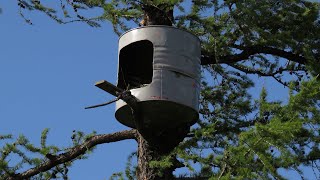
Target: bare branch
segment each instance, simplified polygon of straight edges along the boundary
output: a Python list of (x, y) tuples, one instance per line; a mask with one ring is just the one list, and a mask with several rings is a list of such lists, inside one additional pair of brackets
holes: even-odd
[(204, 51), (202, 53), (201, 61), (201, 65), (215, 64), (228, 63), (226, 64), (235, 63), (243, 60), (247, 60), (250, 56), (257, 54), (268, 54), (284, 58), (289, 60), (295, 62), (302, 64), (306, 64), (307, 60), (303, 57), (299, 55), (292, 52), (288, 52), (283, 50), (271, 47), (261, 46), (257, 45), (257, 46), (244, 47), (236, 45), (234, 45), (234, 49), (235, 48), (242, 50), (242, 52), (238, 54), (231, 55), (219, 56), (215, 58), (215, 55), (211, 53), (211, 54), (208, 53)]
[(128, 130), (114, 133), (110, 134), (106, 134), (96, 135), (92, 137), (87, 140), (82, 144), (74, 147), (72, 148), (67, 152), (57, 155), (54, 156), (40, 165), (36, 167), (29, 169), (22, 173), (16, 174), (8, 178), (8, 180), (16, 180), (27, 179), (40, 173), (49, 170), (54, 167), (60, 164), (71, 161), (84, 154), (89, 150), (99, 144), (109, 143), (114, 142), (130, 139), (137, 139), (137, 131), (133, 129), (132, 130)]

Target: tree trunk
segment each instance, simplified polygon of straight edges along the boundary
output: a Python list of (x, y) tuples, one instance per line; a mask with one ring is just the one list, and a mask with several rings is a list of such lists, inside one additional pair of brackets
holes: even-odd
[(161, 4), (157, 6), (147, 5), (145, 5), (142, 7), (144, 11), (144, 17), (142, 21), (141, 20), (140, 25), (144, 26), (153, 25), (163, 25), (172, 26), (174, 20), (173, 19), (173, 7), (166, 4)]
[(168, 154), (168, 152), (163, 152), (162, 150), (155, 146), (151, 146), (149, 142), (145, 140), (143, 136), (139, 134), (138, 143), (138, 162), (137, 179), (140, 180), (147, 180), (172, 179), (174, 178), (172, 173), (174, 169), (172, 168), (158, 169), (160, 168), (153, 168), (149, 166), (149, 162), (154, 161), (161, 160), (162, 157)]
[[(190, 128), (189, 123), (184, 126), (178, 127), (171, 127), (166, 129), (160, 134), (155, 134), (152, 129), (146, 129), (142, 127), (138, 128), (139, 133), (137, 138), (138, 144), (138, 159), (137, 180), (159, 180), (163, 179), (168, 180), (174, 179), (173, 172), (177, 167), (182, 167), (181, 165), (173, 155), (170, 159), (172, 162), (173, 166), (166, 168), (160, 168), (162, 169), (150, 167), (148, 162), (161, 160), (165, 156), (169, 155), (176, 146), (185, 138), (188, 133)], [(165, 4), (161, 4), (156, 7), (152, 5), (143, 5), (144, 14), (144, 18), (139, 24), (143, 26), (154, 25), (163, 25), (172, 26), (173, 22), (173, 8)], [(137, 121), (139, 118), (137, 116)]]

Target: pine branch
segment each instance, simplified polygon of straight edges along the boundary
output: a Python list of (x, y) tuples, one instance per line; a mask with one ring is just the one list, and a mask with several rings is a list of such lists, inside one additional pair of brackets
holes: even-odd
[(274, 163), (273, 165), (276, 169), (283, 168), (288, 168), (296, 166), (302, 164), (307, 165), (314, 162), (318, 161), (319, 163), (320, 159), (320, 155), (317, 155), (313, 156), (308, 156), (298, 157), (296, 161), (298, 162), (287, 163), (284, 167), (284, 165), (280, 163)]
[(99, 144), (109, 143), (114, 142), (116, 142), (129, 139), (136, 139), (137, 135), (137, 131), (132, 129), (133, 130), (128, 130), (114, 133), (110, 134), (106, 134), (96, 135), (92, 137), (87, 140), (82, 144), (74, 147), (72, 148), (68, 151), (64, 153), (57, 155), (54, 156), (54, 158), (50, 158), (42, 164), (36, 167), (27, 170), (22, 173), (12, 175), (12, 176), (7, 179), (10, 180), (16, 180), (27, 179), (40, 173), (49, 170), (54, 167), (60, 164), (71, 161), (84, 154), (89, 150)]
[(243, 60), (247, 60), (250, 56), (258, 54), (268, 54), (284, 58), (294, 62), (296, 62), (300, 64), (306, 64), (307, 60), (307, 59), (297, 54), (283, 50), (271, 47), (256, 45), (257, 46), (244, 47), (237, 45), (233, 45), (235, 49), (236, 48), (242, 50), (242, 52), (238, 54), (221, 56), (216, 57), (216, 55), (212, 53), (210, 54), (207, 52), (203, 51), (202, 54), (201, 61), (201, 65), (217, 64), (226, 63), (226, 64), (235, 63)]
[(247, 68), (247, 67), (239, 65), (240, 64), (227, 64), (230, 66), (234, 68), (247, 74), (256, 74), (260, 76), (268, 77), (268, 76), (272, 77), (278, 74), (280, 74), (284, 72), (302, 71), (306, 71), (305, 68), (301, 68), (301, 67), (293, 69), (291, 68), (279, 68), (279, 69), (272, 72), (265, 72), (260, 70)]

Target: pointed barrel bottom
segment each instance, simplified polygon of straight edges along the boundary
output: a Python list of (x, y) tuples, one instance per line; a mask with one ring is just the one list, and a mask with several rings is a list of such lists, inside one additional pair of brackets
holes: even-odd
[[(158, 130), (160, 134), (160, 131), (167, 128), (179, 127), (179, 125), (184, 125), (189, 124), (189, 126), (193, 125), (198, 119), (198, 112), (193, 109), (193, 108), (180, 104), (174, 102), (161, 100), (162, 101), (156, 100), (150, 100), (138, 102), (138, 106), (141, 112), (144, 128), (155, 130), (155, 134)], [(135, 128), (135, 126), (131, 110), (128, 105), (124, 105), (118, 109), (115, 114), (116, 119), (121, 123), (125, 125), (130, 127)]]

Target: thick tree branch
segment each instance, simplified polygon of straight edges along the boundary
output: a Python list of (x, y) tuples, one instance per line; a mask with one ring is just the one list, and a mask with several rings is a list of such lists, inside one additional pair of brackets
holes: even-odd
[(279, 49), (271, 47), (261, 46), (257, 45), (257, 46), (244, 47), (236, 45), (234, 45), (234, 49), (235, 48), (242, 50), (242, 52), (238, 54), (231, 55), (219, 56), (216, 57), (215, 54), (210, 54), (204, 51), (202, 53), (201, 61), (201, 65), (216, 64), (227, 63), (227, 64), (231, 63), (235, 63), (243, 60), (247, 60), (250, 56), (257, 54), (268, 54), (280, 57), (302, 64), (306, 64), (307, 60), (303, 57), (297, 54), (296, 54)]
[(36, 167), (29, 169), (22, 173), (16, 174), (8, 178), (8, 180), (18, 180), (27, 179), (40, 173), (43, 172), (47, 171), (56, 166), (63, 163), (71, 161), (84, 154), (89, 150), (99, 144), (109, 143), (114, 142), (130, 139), (137, 139), (137, 131), (132, 129), (133, 130), (128, 130), (114, 133), (110, 134), (106, 134), (96, 135), (92, 137), (87, 140), (82, 144), (74, 147), (72, 148), (67, 152), (57, 155), (51, 157), (54, 157), (46, 161), (42, 164)]

